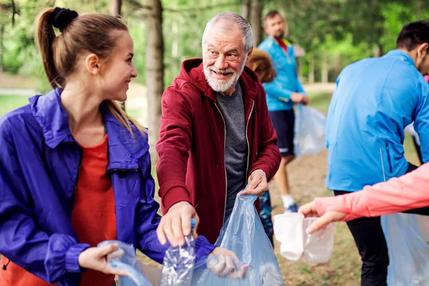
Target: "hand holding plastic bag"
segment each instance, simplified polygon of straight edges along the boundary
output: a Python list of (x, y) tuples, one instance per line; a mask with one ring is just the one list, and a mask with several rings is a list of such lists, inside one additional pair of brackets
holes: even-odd
[(118, 276), (119, 286), (152, 286), (151, 282), (147, 279), (139, 269), (134, 247), (132, 245), (123, 243), (123, 242), (112, 240), (104, 241), (98, 244), (98, 248), (110, 244), (114, 244), (118, 245), (119, 249), (108, 256), (107, 262), (111, 267), (121, 269), (129, 274), (126, 276)]

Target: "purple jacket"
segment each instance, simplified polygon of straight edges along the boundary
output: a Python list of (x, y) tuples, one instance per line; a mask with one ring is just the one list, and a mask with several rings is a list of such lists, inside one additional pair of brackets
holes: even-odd
[[(73, 196), (80, 166), (81, 149), (70, 133), (67, 114), (60, 103), (61, 90), (57, 89), (43, 96), (38, 95), (30, 98), (29, 104), (9, 113), (0, 120), (0, 252), (12, 261), (45, 280), (63, 285), (77, 285), (81, 270), (78, 263), (78, 255), (90, 245), (78, 242), (70, 221), (73, 204)], [(157, 213), (159, 205), (154, 199), (154, 181), (151, 175), (151, 166), (147, 134), (142, 134), (135, 128), (133, 137), (108, 111), (102, 111), (108, 136), (109, 160), (107, 172), (111, 177), (115, 200), (117, 239), (133, 245), (154, 260), (161, 262), (168, 245), (161, 246), (156, 236), (156, 229), (160, 219)], [(197, 257), (202, 258), (208, 255), (214, 247), (201, 235), (197, 240)]]

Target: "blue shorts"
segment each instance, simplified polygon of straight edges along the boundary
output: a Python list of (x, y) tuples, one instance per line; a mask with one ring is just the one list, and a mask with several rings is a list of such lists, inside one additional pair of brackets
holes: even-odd
[(278, 138), (277, 143), (281, 156), (284, 157), (294, 155), (294, 128), (295, 120), (294, 109), (289, 110), (271, 111), (269, 113), (271, 119)]

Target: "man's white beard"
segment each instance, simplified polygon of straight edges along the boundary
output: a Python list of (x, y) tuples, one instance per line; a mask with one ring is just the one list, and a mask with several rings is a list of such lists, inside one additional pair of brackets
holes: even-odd
[(219, 92), (224, 92), (228, 90), (237, 82), (239, 77), (241, 73), (241, 71), (239, 75), (237, 72), (233, 72), (229, 79), (223, 80), (219, 80), (213, 77), (209, 67), (204, 67), (204, 74), (207, 81), (209, 85), (214, 91)]

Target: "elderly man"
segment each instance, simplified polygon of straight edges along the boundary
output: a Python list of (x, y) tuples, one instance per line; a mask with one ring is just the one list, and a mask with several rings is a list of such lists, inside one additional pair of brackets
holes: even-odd
[(244, 66), (252, 48), (253, 39), (251, 27), (247, 21), (239, 15), (231, 13), (220, 13), (210, 20), (205, 29), (202, 40), (203, 59), (194, 59), (184, 61), (179, 75), (162, 95), (162, 112), (160, 138), (157, 144), (157, 149), (159, 156), (157, 171), (164, 214), (158, 230), (159, 239), (163, 242), (167, 239), (173, 245), (181, 245), (184, 241), (184, 235), (191, 234), (191, 218), (199, 219), (198, 233), (205, 235), (212, 243), (218, 237), (222, 224), (228, 219), (238, 193), (259, 195), (267, 191), (267, 183), (277, 170), (280, 158), (275, 135), (268, 113), (263, 88), (252, 71)]
[(297, 75), (296, 50), (285, 38), (288, 32), (287, 23), (278, 11), (269, 11), (264, 18), (264, 30), (268, 36), (259, 46), (260, 49), (266, 52), (271, 56), (276, 73), (276, 77), (270, 82), (264, 83), (264, 87), (267, 95), (268, 110), (278, 137), (278, 146), (280, 150), (281, 158), (280, 166), (274, 178), (280, 191), (285, 212), (297, 212), (297, 205), (290, 193), (290, 189), (287, 172), (287, 166), (294, 158), (294, 127), (295, 117), (293, 107), (297, 103), (308, 104), (308, 99), (300, 82)]

